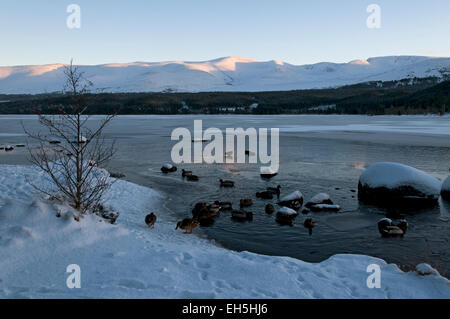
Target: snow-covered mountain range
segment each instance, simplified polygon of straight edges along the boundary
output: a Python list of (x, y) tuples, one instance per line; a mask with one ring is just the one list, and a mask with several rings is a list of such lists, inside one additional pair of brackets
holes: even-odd
[[(320, 63), (309, 65), (294, 65), (275, 60), (263, 62), (241, 57), (228, 57), (202, 62), (171, 61), (167, 62), (139, 62), (80, 66), (86, 78), (94, 83), (94, 89), (109, 92), (159, 92), (164, 91), (187, 92), (218, 91), (270, 91), (334, 87), (371, 81), (386, 81), (399, 80), (407, 78), (444, 77), (450, 76), (450, 58), (441, 58), (417, 56), (388, 56), (352, 61), (348, 63)], [(61, 91), (63, 84), (63, 64), (52, 64), (50, 65), (18, 66), (0, 67), (0, 94), (27, 93), (40, 93)]]

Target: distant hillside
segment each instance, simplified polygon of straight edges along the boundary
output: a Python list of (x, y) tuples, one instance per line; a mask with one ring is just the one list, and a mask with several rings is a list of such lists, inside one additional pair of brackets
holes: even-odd
[[(120, 114), (169, 114), (202, 113), (216, 114), (220, 113), (257, 114), (304, 113), (313, 113), (326, 114), (330, 113), (347, 114), (417, 114), (450, 112), (450, 80), (439, 83), (440, 79), (434, 78), (409, 80), (407, 85), (404, 80), (384, 82), (370, 82), (333, 89), (256, 92), (213, 92), (191, 93), (112, 93), (92, 94), (88, 96), (89, 112), (93, 114), (101, 114), (110, 113), (118, 110)], [(57, 106), (68, 106), (71, 99), (61, 94), (42, 94), (38, 95), (0, 95), (0, 114), (30, 114), (37, 110), (42, 113), (50, 114), (57, 112)]]

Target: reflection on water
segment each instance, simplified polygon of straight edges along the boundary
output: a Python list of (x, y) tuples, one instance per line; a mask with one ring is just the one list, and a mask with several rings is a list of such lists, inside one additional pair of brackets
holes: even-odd
[[(377, 231), (377, 222), (386, 212), (373, 207), (362, 205), (358, 202), (356, 193), (358, 178), (363, 170), (372, 163), (380, 161), (395, 161), (416, 167), (442, 179), (449, 175), (450, 159), (450, 143), (448, 136), (420, 135), (393, 135), (394, 127), (388, 130), (388, 134), (370, 132), (366, 133), (331, 132), (325, 133), (309, 132), (291, 129), (302, 124), (327, 126), (350, 122), (363, 131), (365, 121), (376, 121), (376, 117), (339, 117), (263, 116), (203, 116), (203, 127), (217, 127), (221, 129), (228, 127), (289, 127), (289, 132), (280, 131), (280, 173), (270, 180), (260, 178), (258, 164), (200, 164), (178, 165), (179, 171), (172, 174), (163, 174), (160, 170), (162, 163), (170, 162), (170, 151), (175, 142), (170, 140), (171, 131), (177, 127), (186, 127), (192, 130), (194, 116), (132, 116), (116, 119), (106, 131), (107, 137), (116, 139), (117, 153), (110, 166), (113, 170), (125, 173), (127, 180), (157, 189), (165, 194), (167, 199), (159, 214), (173, 215), (173, 219), (191, 216), (191, 210), (196, 202), (230, 201), (238, 208), (240, 198), (253, 198), (255, 204), (247, 210), (253, 211), (253, 221), (244, 223), (233, 221), (230, 212), (222, 212), (213, 225), (199, 230), (229, 249), (246, 250), (265, 254), (291, 256), (307, 261), (320, 261), (336, 253), (367, 254), (402, 264), (412, 264), (425, 261), (437, 265), (449, 275), (450, 271), (449, 225), (450, 203), (441, 201), (439, 206), (406, 216), (410, 226), (405, 238), (382, 238)], [(269, 215), (265, 213), (264, 206), (277, 200), (257, 200), (254, 193), (281, 184), (281, 195), (297, 190), (302, 192), (306, 200), (320, 192), (328, 192), (335, 203), (342, 206), (341, 213), (312, 213), (307, 216), (298, 215), (293, 227), (284, 227), (275, 222), (275, 214)], [(24, 137), (15, 135), (21, 132), (19, 119), (0, 117), (0, 144), (24, 143)], [(25, 150), (17, 149), (9, 154), (1, 153), (0, 163), (19, 164), (26, 163), (24, 158)], [(191, 170), (201, 178), (198, 182), (190, 182), (181, 178), (181, 168)], [(434, 119), (418, 117), (413, 120), (424, 132)], [(306, 217), (312, 217), (316, 223), (311, 236), (303, 224)], [(235, 180), (235, 188), (220, 187), (219, 178)], [(401, 127), (402, 117), (393, 117), (382, 124)], [(28, 118), (24, 124), (34, 127), (36, 122)], [(377, 125), (372, 122), (370, 131)], [(444, 126), (441, 122), (438, 128), (442, 130)]]

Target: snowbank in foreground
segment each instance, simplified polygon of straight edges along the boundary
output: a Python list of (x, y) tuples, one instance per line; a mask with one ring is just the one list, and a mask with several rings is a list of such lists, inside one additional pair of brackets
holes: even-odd
[[(119, 180), (113, 186), (107, 196), (108, 204), (121, 212), (117, 225), (109, 225), (92, 216), (84, 218), (78, 223), (65, 214), (60, 218), (55, 217), (57, 208), (51, 203), (34, 198), (32, 188), (26, 184), (26, 178), (39, 179), (40, 175), (29, 167), (0, 166), (0, 298), (106, 298), (342, 298), (450, 298), (449, 280), (436, 275), (420, 276), (416, 273), (403, 273), (394, 265), (389, 265), (380, 259), (358, 255), (338, 255), (318, 264), (307, 263), (293, 258), (264, 256), (246, 252), (238, 253), (215, 246), (210, 241), (175, 231), (175, 222), (157, 212), (158, 220), (154, 229), (145, 228), (144, 216), (157, 206), (159, 195), (153, 190)], [(81, 268), (81, 289), (70, 289), (66, 287), (66, 267), (70, 264), (78, 264)], [(369, 264), (378, 264), (381, 268), (381, 289), (369, 289), (366, 284), (367, 276), (366, 269)]]

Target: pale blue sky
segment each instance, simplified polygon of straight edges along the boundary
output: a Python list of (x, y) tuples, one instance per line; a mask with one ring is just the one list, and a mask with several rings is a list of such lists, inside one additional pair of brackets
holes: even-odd
[[(374, 56), (393, 55), (417, 55), (450, 56), (450, 1), (446, 0), (316, 0), (312, 1), (292, 0), (133, 0), (126, 1), (104, 0), (0, 0), (0, 65), (67, 63), (72, 56), (77, 64), (97, 64), (115, 62), (181, 60), (195, 61), (212, 59), (225, 56), (243, 56), (259, 60), (281, 60), (295, 64), (305, 64), (323, 61), (342, 62)], [(66, 28), (66, 7), (73, 2), (81, 6), (82, 29), (76, 30)], [(382, 11), (381, 29), (367, 29), (366, 24), (366, 7), (372, 3), (380, 4)]]

